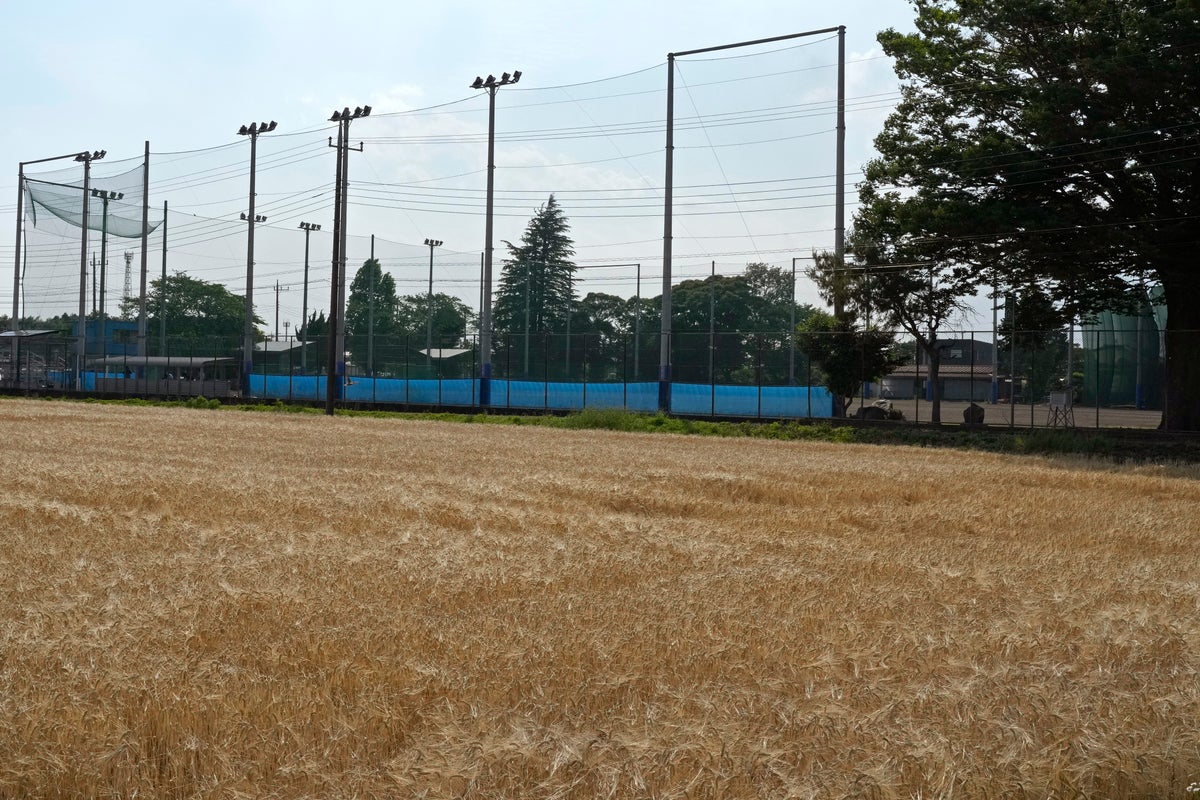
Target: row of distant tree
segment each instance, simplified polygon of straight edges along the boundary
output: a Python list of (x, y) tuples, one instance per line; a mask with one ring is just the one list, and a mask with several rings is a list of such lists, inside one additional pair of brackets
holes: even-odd
[[(686, 280), (673, 287), (671, 356), (675, 381), (773, 385), (814, 381), (825, 384), (838, 399), (834, 413), (842, 414), (864, 382), (878, 380), (892, 368), (915, 357), (912, 347), (899, 346), (886, 310), (870, 319), (878, 290), (827, 253), (818, 253), (808, 274), (833, 309), (832, 313), (794, 302), (793, 274), (762, 263), (749, 263), (741, 273)], [(519, 243), (509, 243), (495, 300), (494, 359), (504, 375), (534, 379), (597, 380), (652, 380), (659, 374), (661, 297), (625, 297), (599, 292), (577, 296), (573, 246), (565, 213), (552, 195), (530, 220)], [(458, 299), (442, 293), (397, 296), (394, 278), (374, 259), (364, 262), (349, 286), (346, 319), (347, 345), (353, 365), (376, 374), (409, 375), (438, 361), (439, 375), (468, 375), (475, 361), (440, 359), (446, 349), (474, 348), (475, 313)], [(168, 351), (231, 355), (240, 345), (245, 300), (219, 285), (178, 273), (153, 281), (147, 301), (150, 352), (163, 348), (158, 336), (165, 313)], [(1044, 295), (1035, 294), (1010, 309), (1016, 316), (1004, 320), (1004, 361), (1015, 349), (1021, 369), (1041, 364), (1039, 380), (1049, 384), (1061, 362), (1039, 354), (1065, 352), (1061, 319)], [(315, 311), (295, 337), (318, 342), (329, 332), (325, 311)], [(75, 317), (67, 315), (50, 320), (25, 320), (22, 327), (50, 327), (69, 333)], [(324, 349), (316, 346), (306, 360), (313, 372), (324, 369)], [(137, 299), (123, 301), (120, 316), (131, 320), (139, 312)], [(1007, 336), (1014, 322), (1021, 333), (1012, 341)]]

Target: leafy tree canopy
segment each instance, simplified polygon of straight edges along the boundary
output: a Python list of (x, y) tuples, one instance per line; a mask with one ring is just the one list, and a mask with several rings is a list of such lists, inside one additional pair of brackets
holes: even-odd
[[(147, 296), (148, 330), (158, 331), (165, 313), (168, 340), (173, 346), (206, 349), (208, 354), (220, 354), (240, 348), (244, 326), (245, 298), (232, 293), (223, 285), (191, 277), (182, 271), (152, 280)], [(121, 314), (136, 317), (138, 309), (138, 297), (121, 300)], [(257, 337), (262, 336), (259, 326), (263, 325), (263, 320), (255, 315), (253, 322)], [(157, 337), (151, 337), (151, 348), (158, 346)], [(189, 344), (179, 345), (180, 340), (187, 340)]]
[(394, 332), (396, 312), (398, 302), (394, 278), (383, 270), (378, 259), (368, 259), (356, 273), (351, 283), (346, 303), (346, 337), (366, 337), (372, 328), (375, 336), (389, 335)]
[(893, 349), (894, 337), (891, 333), (873, 328), (858, 328), (847, 317), (839, 318), (824, 311), (814, 311), (798, 327), (798, 345), (821, 369), (825, 377), (825, 383), (834, 397), (834, 416), (842, 417), (863, 383), (877, 380), (900, 364), (900, 354)]
[(528, 224), (519, 245), (505, 241), (509, 254), (505, 260), (496, 298), (495, 327), (499, 334), (523, 334), (527, 328), (533, 334), (564, 331), (567, 316), (575, 301), (574, 286), (573, 240), (569, 237), (569, 224), (563, 211), (552, 194), (548, 201), (538, 209)]
[[(798, 326), (798, 345), (822, 370), (828, 388), (835, 397), (834, 416), (842, 416), (863, 383), (878, 380), (901, 363), (902, 353), (895, 346), (895, 338), (892, 332), (871, 326), (870, 319), (874, 291), (866, 270), (846, 268), (832, 253), (814, 252), (814, 265), (805, 272), (815, 284), (821, 297), (835, 309), (833, 314), (817, 311), (810, 313)], [(884, 313), (885, 323), (895, 325), (895, 312)]]
[(467, 329), (474, 317), (473, 311), (457, 298), (443, 293), (434, 293), (431, 298), (426, 294), (407, 295), (398, 299), (396, 317), (397, 334), (422, 344), (431, 333), (434, 348), (461, 346), (466, 340)]
[(1022, 286), (1039, 283), (1075, 317), (1126, 301), (1130, 284), (1145, 274), (1163, 285), (1168, 312), (1165, 427), (1200, 430), (1200, 275), (1194, 263), (1196, 221), (1200, 214), (1200, 61), (1191, 55), (1200, 36), (1200, 12), (1195, 2), (1105, 0), (915, 0), (916, 33), (882, 32), (878, 38), (903, 81), (902, 99), (875, 141), (881, 157), (867, 164), (860, 195), (864, 207), (854, 222), (878, 262), (899, 271), (902, 264), (932, 265), (964, 291), (972, 281)]

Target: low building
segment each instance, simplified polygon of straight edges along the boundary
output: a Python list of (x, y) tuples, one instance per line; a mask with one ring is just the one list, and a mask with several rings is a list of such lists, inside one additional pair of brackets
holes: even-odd
[[(937, 341), (936, 345), (941, 353), (938, 374), (942, 400), (984, 402), (992, 400), (993, 366), (993, 343), (970, 339), (947, 339)], [(897, 399), (932, 399), (933, 393), (930, 381), (928, 358), (923, 350), (917, 349), (917, 363), (902, 365), (881, 379), (881, 393), (883, 397)]]

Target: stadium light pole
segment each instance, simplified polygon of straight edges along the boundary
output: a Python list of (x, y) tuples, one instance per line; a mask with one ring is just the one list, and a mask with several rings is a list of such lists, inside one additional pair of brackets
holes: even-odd
[(309, 238), (312, 231), (320, 231), (321, 225), (305, 222), (301, 222), (298, 227), (305, 232), (304, 276), (302, 297), (301, 346), (301, 373), (306, 374), (306, 360), (308, 323), (308, 299), (309, 277)]
[(484, 408), (491, 404), (490, 382), (492, 369), (491, 358), (491, 297), (493, 241), (494, 158), (495, 100), (496, 93), (501, 86), (518, 83), (523, 72), (516, 70), (511, 75), (505, 71), (499, 80), (489, 74), (486, 79), (477, 76), (469, 88), (486, 89), (489, 96), (488, 155), (485, 221), (485, 242), (483, 276), (483, 289), (480, 313), (480, 404)]
[(253, 294), (254, 282), (254, 223), (266, 220), (255, 215), (256, 146), (258, 135), (276, 130), (277, 125), (275, 121), (267, 123), (252, 123), (248, 126), (242, 125), (237, 132), (240, 135), (249, 136), (251, 144), (249, 197), (249, 211), (241, 215), (248, 223), (247, 248), (247, 272), (245, 298), (243, 341), (242, 378), (241, 384), (243, 397), (250, 396), (250, 382), (253, 366), (254, 330)]
[(427, 301), (427, 360), (430, 366), (432, 366), (432, 333), (433, 311), (433, 278), (434, 256), (434, 248), (442, 246), (444, 242), (440, 240), (428, 239), (424, 239), (424, 244), (429, 247), (429, 271)]
[(677, 57), (744, 47), (836, 32), (839, 38), (839, 65), (838, 74), (836, 179), (835, 238), (835, 254), (840, 260), (844, 249), (843, 210), (844, 202), (844, 60), (845, 25), (786, 35), (678, 52), (668, 54), (665, 167), (663, 258), (663, 279), (659, 373), (659, 410), (667, 414), (670, 410), (671, 384), (672, 379), (670, 356), (672, 297), (672, 247), (674, 116), (673, 110), (675, 62)]
[[(350, 110), (348, 106), (341, 111), (334, 111), (328, 121), (338, 122), (338, 140), (335, 146), (330, 138), (329, 146), (337, 149), (337, 169), (336, 174), (334, 234), (331, 281), (331, 307), (329, 321), (329, 339), (325, 414), (333, 415), (336, 402), (340, 395), (345, 377), (345, 294), (348, 174), (349, 130), (351, 120), (369, 116), (372, 107), (367, 105)], [(362, 150), (361, 142), (358, 149)]]
[(796, 311), (796, 263), (800, 257), (792, 257), (791, 292), (789, 323), (789, 373), (788, 386), (795, 386), (795, 361), (796, 327), (795, 315)]
[(107, 213), (110, 200), (122, 200), (125, 194), (115, 191), (109, 191), (92, 188), (90, 196), (101, 199), (102, 203), (100, 274), (99, 297), (98, 336), (102, 357), (107, 355), (103, 348), (106, 348), (106, 319), (107, 253)]
[(13, 333), (12, 356), (12, 377), (14, 384), (19, 381), (19, 354), (18, 347), (20, 327), (20, 301), (24, 190), (25, 186), (24, 166), (29, 165), (69, 159), (79, 160), (90, 154), (85, 151), (45, 158), (18, 162), (18, 198), (16, 208), (16, 222), (14, 274), (13, 311), (10, 321), (10, 328)]
[(80, 276), (77, 347), (75, 369), (75, 387), (77, 391), (83, 392), (83, 372), (86, 360), (86, 316), (88, 231), (90, 184), (90, 166), (93, 161), (103, 159), (106, 154), (104, 150), (80, 153), (74, 159), (83, 164), (84, 170), (82, 194)]

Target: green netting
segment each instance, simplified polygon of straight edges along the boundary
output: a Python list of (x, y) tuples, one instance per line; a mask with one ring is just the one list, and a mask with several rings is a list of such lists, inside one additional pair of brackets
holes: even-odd
[[(1158, 287), (1141, 298), (1141, 314), (1123, 314), (1107, 311), (1098, 314), (1094, 322), (1084, 325), (1081, 330), (1084, 353), (1082, 366), (1084, 402), (1105, 405), (1132, 405), (1141, 402), (1157, 404), (1161, 396), (1161, 367), (1164, 356), (1160, 334), (1165, 324), (1165, 308), (1155, 302), (1162, 294)], [(1139, 366), (1142, 378), (1141, 399), (1138, 384)]]

